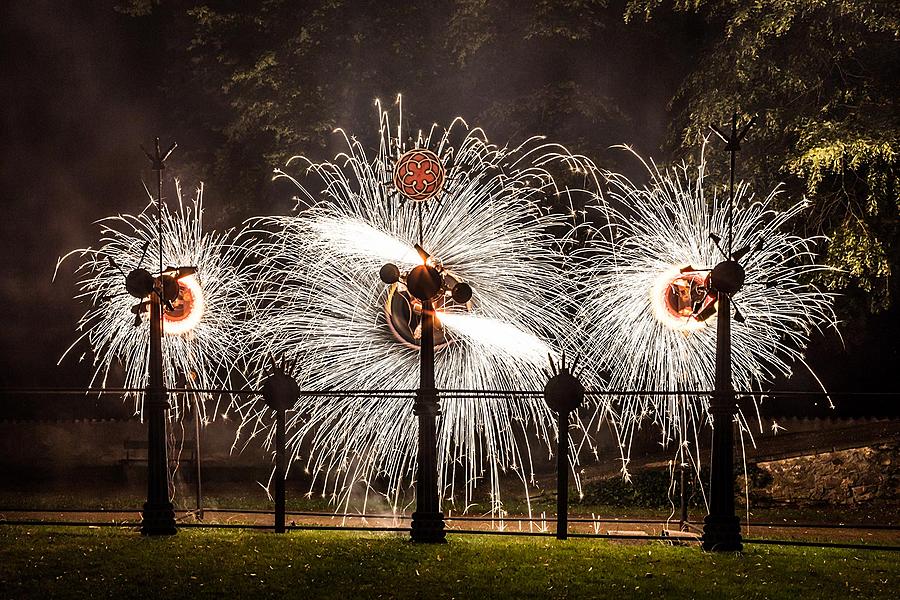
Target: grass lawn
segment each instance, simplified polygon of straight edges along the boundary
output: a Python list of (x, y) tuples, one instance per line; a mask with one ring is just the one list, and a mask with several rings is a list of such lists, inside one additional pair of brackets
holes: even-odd
[(897, 592), (900, 566), (897, 553), (808, 548), (751, 547), (741, 555), (709, 555), (694, 547), (674, 547), (657, 543), (620, 544), (599, 540), (574, 539), (564, 542), (543, 538), (520, 539), (496, 536), (451, 536), (447, 545), (418, 546), (399, 535), (346, 532), (294, 532), (283, 535), (255, 531), (188, 529), (171, 538), (143, 538), (132, 529), (51, 528), (0, 525), (0, 595), (4, 598), (122, 598), (158, 596), (162, 598), (262, 598), (269, 597), (334, 598), (405, 597), (448, 598), (567, 597), (764, 598), (884, 598)]

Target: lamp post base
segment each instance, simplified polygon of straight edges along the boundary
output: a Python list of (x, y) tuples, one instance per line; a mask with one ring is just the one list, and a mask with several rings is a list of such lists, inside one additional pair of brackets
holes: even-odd
[(704, 520), (704, 529), (702, 546), (705, 551), (726, 552), (742, 552), (742, 537), (740, 533), (740, 520), (736, 515), (726, 516), (719, 516), (707, 515)]
[(444, 517), (443, 512), (425, 512), (417, 511), (412, 514), (411, 529), (411, 538), (413, 542), (420, 543), (446, 543), (446, 537)]
[(174, 535), (177, 531), (175, 525), (175, 515), (174, 508), (171, 502), (167, 502), (151, 505), (149, 502), (144, 504), (142, 515), (141, 535)]

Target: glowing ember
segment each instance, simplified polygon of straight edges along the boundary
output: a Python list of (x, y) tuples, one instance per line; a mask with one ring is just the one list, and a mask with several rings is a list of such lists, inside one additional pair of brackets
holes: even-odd
[(164, 332), (168, 335), (184, 335), (191, 331), (201, 321), (205, 308), (205, 304), (202, 287), (194, 274), (178, 280), (179, 291), (178, 298), (172, 302), (172, 309), (166, 308), (163, 313), (164, 324)]
[(703, 328), (706, 320), (715, 310), (715, 296), (708, 291), (705, 274), (694, 271), (682, 273), (676, 267), (659, 276), (652, 289), (650, 297), (654, 315), (659, 321), (671, 329), (687, 332)]

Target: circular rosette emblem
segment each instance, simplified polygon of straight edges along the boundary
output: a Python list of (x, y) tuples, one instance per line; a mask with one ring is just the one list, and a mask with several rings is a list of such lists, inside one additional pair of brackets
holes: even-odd
[(398, 160), (395, 166), (393, 178), (393, 183), (397, 190), (412, 202), (423, 202), (435, 196), (442, 190), (445, 177), (445, 172), (438, 156), (433, 151), (422, 149), (414, 149), (403, 154)]

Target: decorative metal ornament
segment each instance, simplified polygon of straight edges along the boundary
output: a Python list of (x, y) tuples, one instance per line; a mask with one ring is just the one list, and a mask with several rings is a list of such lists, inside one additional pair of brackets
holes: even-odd
[(583, 404), (586, 390), (578, 378), (574, 373), (575, 367), (571, 371), (563, 364), (559, 371), (550, 378), (544, 388), (544, 399), (548, 407), (558, 413), (568, 413), (576, 410)]
[[(551, 376), (544, 388), (544, 399), (548, 407), (557, 413), (558, 421), (557, 450), (557, 525), (556, 538), (562, 540), (568, 539), (568, 477), (570, 448), (569, 431), (570, 414), (580, 407), (584, 401), (585, 389), (576, 374), (579, 359), (577, 358), (569, 371), (563, 352), (559, 371)], [(551, 371), (555, 370), (555, 364), (550, 356)]]
[[(421, 334), (422, 310), (422, 301), (411, 289), (418, 284), (439, 285), (438, 290), (429, 296), (435, 310), (442, 314), (448, 309), (457, 314), (473, 311), (471, 286), (461, 280), (459, 276), (446, 269), (439, 270), (427, 267), (433, 271), (438, 271), (439, 280), (430, 280), (416, 281), (420, 273), (415, 270), (423, 266), (417, 267), (408, 273), (401, 273), (395, 265), (388, 263), (381, 268), (380, 278), (389, 285), (384, 307), (387, 323), (394, 337), (406, 346), (415, 349), (419, 349)], [(449, 343), (440, 319), (435, 323), (434, 342), (436, 351)]]
[(439, 158), (434, 152), (424, 149), (414, 149), (403, 154), (397, 161), (394, 168), (393, 179), (394, 186), (404, 197), (414, 202), (424, 202), (434, 197), (442, 191), (445, 179), (445, 170)]

